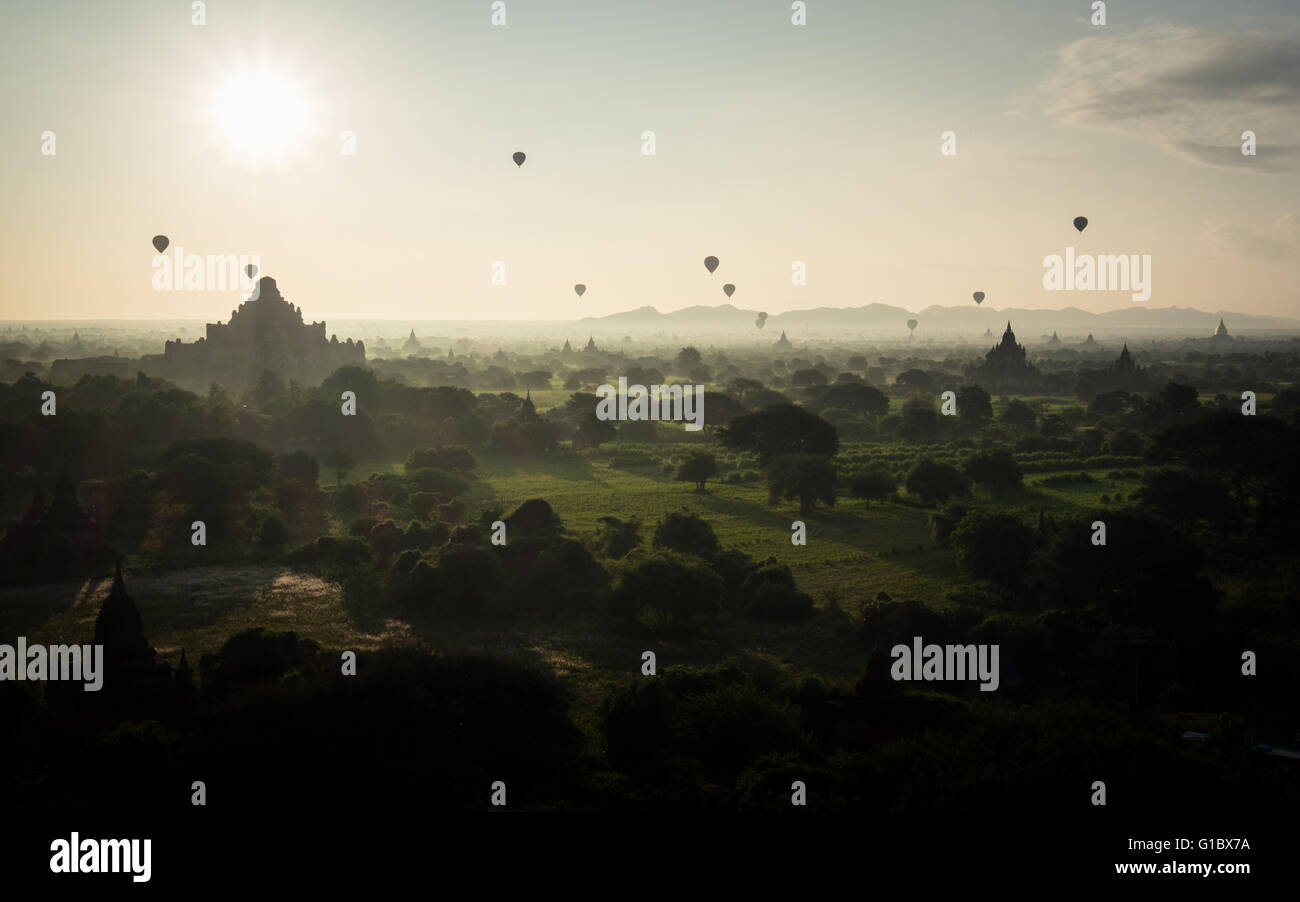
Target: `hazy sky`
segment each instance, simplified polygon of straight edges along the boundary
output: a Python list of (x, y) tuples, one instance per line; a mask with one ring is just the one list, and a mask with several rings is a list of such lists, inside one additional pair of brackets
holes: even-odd
[[(572, 318), (652, 305), (662, 310), (726, 302), (721, 285), (736, 283), (735, 305), (774, 312), (816, 306), (959, 304), (981, 289), (987, 306), (1077, 307), (1097, 311), (1134, 305), (1128, 292), (1045, 292), (1042, 257), (1065, 251), (1152, 255), (1152, 305), (1300, 316), (1300, 20), (1295, 2), (1109, 2), (1105, 28), (1090, 25), (1090, 0), (877, 3), (860, 0), (807, 0), (807, 26), (793, 27), (788, 0), (505, 0), (506, 26), (491, 25), (491, 2), (292, 2), (209, 0), (205, 26), (192, 25), (189, 0), (4, 0), (0, 5), (0, 183), (0, 319), (149, 317), (227, 319), (238, 292), (153, 291), (153, 235), (163, 233), (188, 254), (254, 254), (308, 319)], [(1256, 131), (1259, 155), (1241, 156), (1241, 132)], [(957, 156), (940, 155), (942, 131), (957, 132)], [(790, 284), (793, 260), (806, 262), (807, 286)], [(506, 286), (491, 285), (493, 260), (506, 263)], [(356, 155), (341, 153), (342, 132), (356, 133)], [(656, 155), (641, 154), (644, 131), (656, 132)], [(41, 154), (44, 131), (56, 133), (56, 155)], [(711, 253), (722, 261), (711, 277), (701, 262)], [(1091, 220), (1083, 236), (1070, 223), (1080, 214)]]

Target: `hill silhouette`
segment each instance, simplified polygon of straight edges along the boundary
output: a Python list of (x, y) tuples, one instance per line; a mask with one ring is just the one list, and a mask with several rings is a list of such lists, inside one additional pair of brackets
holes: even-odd
[[(1060, 309), (995, 308), (987, 305), (931, 306), (916, 313), (894, 305), (875, 303), (857, 307), (819, 307), (770, 315), (763, 331), (845, 330), (864, 333), (906, 334), (906, 321), (913, 317), (920, 321), (916, 335), (982, 335), (987, 328), (999, 333), (1009, 318), (1026, 337), (1059, 332), (1063, 337), (1120, 334), (1131, 335), (1144, 334), (1210, 336), (1221, 317), (1227, 321), (1234, 334), (1257, 332), (1300, 334), (1300, 319), (1253, 315), (1226, 310), (1207, 312), (1185, 307), (1129, 307), (1096, 314), (1073, 306)], [(649, 306), (599, 317), (585, 317), (578, 323), (592, 328), (654, 330), (679, 329), (755, 330), (754, 321), (759, 311), (724, 304), (717, 306), (693, 306), (666, 313)]]

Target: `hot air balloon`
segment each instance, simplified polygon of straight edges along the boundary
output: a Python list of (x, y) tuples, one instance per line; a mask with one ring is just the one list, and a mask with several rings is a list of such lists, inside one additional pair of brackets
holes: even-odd
[(906, 324), (910, 331), (914, 331), (918, 324), (918, 321), (914, 318), (908, 320)]
[(733, 294), (735, 290), (734, 284), (727, 283), (723, 286), (723, 290), (726, 296), (730, 298)]
[(709, 273), (711, 274), (715, 271), (719, 264), (718, 258), (714, 256), (707, 256), (704, 260), (704, 264)]
[(1074, 219), (1073, 223), (1075, 227), (1079, 232), (1083, 232), (1088, 223), (1087, 217), (1080, 216)]
[(578, 297), (582, 297), (586, 290), (586, 286), (580, 283), (574, 285), (574, 290)]
[(245, 268), (246, 275), (251, 279), (255, 277), (258, 271), (258, 267), (253, 264), (248, 264)]
[(973, 293), (973, 297), (974, 301), (978, 304), (982, 303), (985, 297), (985, 293), (981, 291), (977, 291)]
[(513, 159), (517, 166), (521, 167), (525, 161), (526, 156), (522, 151), (517, 151), (512, 156)]
[(153, 236), (152, 243), (158, 253), (163, 253), (169, 245), (169, 239), (163, 235)]
[(756, 326), (761, 330), (765, 325), (766, 319), (768, 318), (768, 314), (765, 312), (760, 312), (756, 319)]

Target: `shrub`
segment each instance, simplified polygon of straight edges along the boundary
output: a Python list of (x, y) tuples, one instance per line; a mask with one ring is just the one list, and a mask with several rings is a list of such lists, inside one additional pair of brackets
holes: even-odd
[(881, 466), (877, 466), (854, 474), (850, 481), (850, 490), (853, 497), (870, 500), (883, 500), (896, 490), (899, 481), (897, 476), (891, 471)]
[(274, 548), (282, 546), (288, 541), (289, 533), (284, 521), (277, 515), (272, 514), (263, 519), (260, 526), (258, 541), (261, 546), (269, 548)]
[(943, 502), (954, 496), (964, 496), (969, 494), (969, 480), (953, 466), (937, 462), (928, 456), (918, 461), (909, 472), (905, 484), (908, 492), (928, 503)]
[(814, 609), (813, 599), (806, 594), (798, 591), (790, 568), (785, 565), (766, 565), (750, 573), (742, 585), (740, 592), (740, 606), (746, 614), (757, 619), (784, 621), (803, 619), (812, 614)]
[(674, 512), (664, 517), (655, 528), (652, 541), (653, 547), (657, 549), (664, 549), (711, 559), (718, 553), (720, 546), (711, 524), (694, 514)]
[(1000, 448), (987, 451), (980, 451), (968, 458), (963, 467), (964, 473), (976, 483), (993, 488), (1010, 488), (1022, 484), (1022, 471), (1009, 451)]

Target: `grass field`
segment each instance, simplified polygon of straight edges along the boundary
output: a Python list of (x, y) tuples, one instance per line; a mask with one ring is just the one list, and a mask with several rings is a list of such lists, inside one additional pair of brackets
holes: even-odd
[[(770, 557), (791, 567), (799, 586), (822, 604), (833, 599), (852, 614), (882, 590), (897, 599), (910, 598), (941, 606), (946, 595), (961, 584), (951, 551), (935, 548), (929, 534), (932, 508), (906, 502), (868, 502), (843, 495), (833, 508), (820, 507), (804, 518), (793, 501), (769, 507), (764, 486), (710, 483), (707, 494), (698, 494), (692, 485), (674, 481), (657, 466), (616, 469), (603, 460), (566, 454), (538, 461), (520, 462), (505, 456), (479, 454), (478, 480), (469, 499), (471, 509), (497, 507), (508, 513), (529, 498), (544, 498), (564, 521), (571, 534), (594, 534), (602, 516), (640, 517), (647, 545), (657, 522), (671, 511), (694, 512), (710, 522), (724, 547), (735, 547), (759, 560)], [(1091, 471), (1095, 483), (1054, 487), (1039, 484), (1048, 474), (1027, 475), (1023, 489), (990, 500), (1020, 513), (1028, 522), (1036, 523), (1039, 509), (1063, 515), (1106, 506), (1100, 496), (1128, 495), (1138, 487), (1136, 479), (1107, 480), (1108, 469)], [(807, 546), (796, 547), (790, 542), (792, 522), (801, 518), (807, 525)], [(353, 479), (370, 472), (401, 472), (401, 462), (389, 462), (359, 467)]]
[[(935, 547), (930, 537), (930, 508), (904, 501), (875, 503), (844, 497), (832, 508), (821, 508), (802, 518), (793, 502), (770, 507), (762, 485), (711, 484), (705, 495), (667, 476), (660, 465), (621, 470), (598, 458), (565, 453), (525, 464), (499, 455), (480, 455), (469, 508), (512, 510), (527, 498), (546, 498), (575, 537), (595, 533), (601, 516), (640, 517), (647, 545), (658, 520), (672, 511), (696, 512), (712, 524), (723, 546), (737, 548), (759, 560), (770, 558), (790, 566), (799, 585), (823, 608), (823, 616), (795, 626), (764, 624), (725, 614), (694, 638), (667, 640), (618, 631), (598, 613), (569, 619), (473, 623), (405, 618), (349, 607), (340, 586), (274, 563), (205, 567), (149, 575), (128, 573), (128, 587), (142, 614), (147, 636), (163, 658), (175, 663), (183, 646), (193, 665), (236, 632), (251, 627), (295, 631), (330, 648), (372, 649), (387, 642), (417, 639), (438, 650), (483, 652), (551, 668), (573, 690), (576, 720), (595, 742), (599, 703), (612, 686), (638, 673), (643, 650), (655, 649), (661, 667), (676, 664), (706, 666), (731, 656), (744, 658), (751, 669), (769, 667), (797, 678), (812, 676), (850, 686), (863, 672), (866, 651), (851, 635), (860, 610), (882, 590), (895, 599), (915, 599), (940, 607), (963, 584), (951, 551)], [(108, 578), (0, 590), (0, 635), (26, 635), (31, 642), (89, 641), (100, 602), (109, 590)], [(1065, 514), (1103, 506), (1099, 496), (1134, 492), (1136, 480), (1109, 481), (1104, 471), (1092, 471), (1095, 483), (1050, 488), (1038, 485), (1048, 474), (1029, 476), (1023, 489), (991, 500), (1034, 523), (1041, 508)], [(399, 472), (400, 461), (360, 465), (349, 477), (362, 480), (372, 472)], [(791, 545), (791, 523), (798, 518), (807, 522), (807, 546)]]

